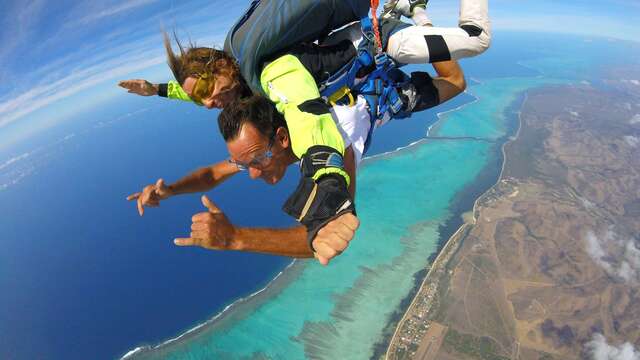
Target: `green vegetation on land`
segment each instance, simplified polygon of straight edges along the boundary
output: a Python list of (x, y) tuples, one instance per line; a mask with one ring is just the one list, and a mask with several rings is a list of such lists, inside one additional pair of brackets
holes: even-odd
[(497, 351), (495, 343), (490, 339), (486, 337), (476, 337), (472, 335), (459, 333), (455, 330), (450, 328), (445, 335), (444, 344), (445, 348), (448, 348), (447, 351), (453, 350), (456, 352), (467, 355), (477, 359), (486, 360), (509, 360), (509, 358), (496, 354)]

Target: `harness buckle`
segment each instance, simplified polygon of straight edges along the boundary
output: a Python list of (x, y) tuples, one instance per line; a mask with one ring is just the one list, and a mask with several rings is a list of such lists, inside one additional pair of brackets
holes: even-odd
[(340, 100), (347, 96), (347, 97), (349, 101), (347, 105), (351, 107), (354, 106), (355, 102), (353, 95), (351, 91), (348, 86), (345, 85), (332, 94), (327, 98), (328, 103), (332, 106), (336, 105)]
[(386, 65), (390, 62), (389, 58), (386, 53), (382, 52), (375, 55), (375, 60), (376, 66), (380, 67), (381, 66)]

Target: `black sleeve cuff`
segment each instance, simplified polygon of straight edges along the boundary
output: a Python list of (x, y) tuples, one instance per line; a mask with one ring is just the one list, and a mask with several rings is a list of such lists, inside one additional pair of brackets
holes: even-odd
[(158, 84), (158, 94), (156, 95), (163, 97), (168, 97), (168, 84), (164, 83), (160, 83), (162, 84)]
[(287, 200), (283, 206), (284, 212), (295, 218), (307, 228), (307, 238), (310, 248), (315, 252), (312, 243), (319, 230), (332, 220), (347, 212), (355, 213), (355, 206), (347, 189), (346, 182), (342, 176), (335, 174), (329, 174), (322, 177), (316, 182), (311, 177), (303, 177), (295, 191)]

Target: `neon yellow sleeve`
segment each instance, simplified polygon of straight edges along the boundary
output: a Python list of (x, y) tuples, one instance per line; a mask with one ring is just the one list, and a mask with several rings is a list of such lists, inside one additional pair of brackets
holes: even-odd
[(172, 80), (168, 82), (167, 87), (167, 97), (171, 99), (175, 99), (185, 101), (191, 102), (193, 101), (189, 96), (182, 88), (178, 82), (174, 80)]
[[(301, 62), (294, 55), (284, 55), (267, 65), (261, 73), (261, 87), (270, 100), (275, 103), (279, 112), (283, 114), (289, 130), (293, 152), (298, 158), (302, 158), (309, 148), (315, 145), (323, 145), (328, 146), (338, 151), (344, 156), (344, 141), (334, 121), (332, 116), (329, 112), (317, 114), (301, 110), (300, 105), (310, 100), (320, 99), (320, 95), (315, 80)], [(345, 177), (348, 185), (349, 177), (345, 171), (337, 168), (325, 168), (320, 170), (313, 176), (315, 180), (323, 175), (330, 173), (338, 173)]]

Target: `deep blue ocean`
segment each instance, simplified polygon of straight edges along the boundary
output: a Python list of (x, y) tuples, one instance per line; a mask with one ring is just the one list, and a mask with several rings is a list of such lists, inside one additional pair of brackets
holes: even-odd
[[(124, 198), (163, 177), (168, 183), (197, 168), (226, 158), (227, 154), (216, 124), (217, 112), (166, 99), (134, 97), (123, 92), (117, 99), (41, 133), (0, 153), (0, 359), (116, 359), (141, 344), (156, 344), (178, 335), (213, 316), (236, 299), (244, 297), (262, 288), (292, 260), (287, 258), (257, 254), (209, 251), (197, 248), (178, 248), (173, 245), (173, 238), (188, 235), (191, 215), (205, 210), (197, 194), (172, 198), (138, 216), (135, 205)], [(537, 77), (541, 75), (561, 81), (588, 81), (598, 85), (604, 66), (625, 57), (627, 45), (619, 42), (587, 41), (581, 37), (540, 35), (523, 33), (497, 33), (491, 50), (478, 58), (461, 61), (470, 85), (488, 80)], [(281, 212), (280, 206), (297, 181), (297, 168), (291, 167), (281, 185), (273, 187), (240, 175), (208, 194), (236, 225), (274, 227), (291, 226), (295, 223)], [(457, 108), (476, 99), (473, 95), (463, 94), (447, 104), (422, 113), (409, 120), (393, 122), (377, 132), (369, 156), (392, 151), (424, 137), (428, 126), (437, 120), (437, 113)], [(384, 163), (377, 165), (376, 171), (384, 171)]]

